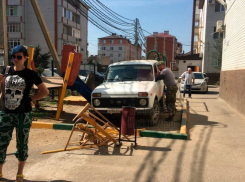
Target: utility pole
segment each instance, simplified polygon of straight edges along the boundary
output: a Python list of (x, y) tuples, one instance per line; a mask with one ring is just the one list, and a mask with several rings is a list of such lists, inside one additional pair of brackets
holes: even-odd
[(135, 42), (136, 56), (137, 61), (138, 59), (138, 18), (136, 18), (135, 23)]
[(0, 69), (2, 72), (3, 66), (8, 66), (8, 52), (7, 35), (7, 31), (6, 14), (6, 0), (1, 0), (0, 5), (0, 37)]

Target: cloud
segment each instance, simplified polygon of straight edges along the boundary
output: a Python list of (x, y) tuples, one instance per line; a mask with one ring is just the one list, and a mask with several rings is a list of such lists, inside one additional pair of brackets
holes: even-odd
[(101, 1), (104, 5), (112, 7), (136, 7), (151, 6), (155, 4), (156, 5), (167, 5), (179, 3), (188, 2), (191, 0), (104, 0), (103, 2)]

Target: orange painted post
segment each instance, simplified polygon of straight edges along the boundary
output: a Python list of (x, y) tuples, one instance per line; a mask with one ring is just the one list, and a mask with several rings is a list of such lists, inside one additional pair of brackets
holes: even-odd
[(74, 57), (74, 53), (70, 53), (69, 56), (69, 58), (66, 71), (64, 79), (63, 84), (62, 90), (59, 98), (57, 111), (56, 116), (56, 120), (59, 120), (61, 111), (62, 110), (64, 98), (67, 86), (68, 81), (70, 76), (71, 70), (72, 65)]
[(34, 48), (35, 50), (34, 46), (30, 45), (29, 48), (29, 55), (27, 68), (32, 69), (31, 64), (32, 60), (33, 62), (34, 52)]

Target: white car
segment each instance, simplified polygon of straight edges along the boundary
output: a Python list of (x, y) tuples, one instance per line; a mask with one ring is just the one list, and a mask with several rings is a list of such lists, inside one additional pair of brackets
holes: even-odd
[[(193, 72), (195, 77), (195, 84), (193, 85), (192, 86), (191, 90), (194, 91), (205, 93), (209, 92), (208, 91), (208, 85), (207, 83), (208, 79), (207, 77), (205, 78), (203, 73), (199, 72)], [(180, 89), (181, 92), (185, 91), (184, 90), (184, 81), (181, 80)]]
[(154, 126), (158, 123), (160, 112), (160, 105), (163, 105), (164, 98), (163, 89), (164, 85), (162, 80), (155, 82), (155, 74), (157, 71), (157, 61), (153, 60), (135, 60), (131, 61), (125, 61), (112, 64), (108, 67), (105, 77), (104, 82), (93, 90), (91, 102), (92, 106), (96, 108), (100, 112), (106, 114), (120, 114), (123, 106), (131, 106), (136, 108), (136, 114), (144, 114), (149, 116), (150, 121)]

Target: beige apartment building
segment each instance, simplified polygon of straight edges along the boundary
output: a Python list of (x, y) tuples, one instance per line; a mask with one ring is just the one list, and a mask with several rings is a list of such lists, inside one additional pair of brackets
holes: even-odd
[[(76, 46), (76, 51), (83, 54), (82, 61), (86, 63), (87, 57), (87, 44), (88, 46), (87, 38), (88, 34), (87, 29), (88, 23), (87, 19), (82, 16), (74, 7), (65, 0), (37, 0), (48, 29), (50, 35), (59, 57), (61, 58), (63, 46), (65, 44), (73, 45)], [(35, 46), (39, 44), (42, 49), (42, 53), (48, 52), (49, 50), (36, 17), (30, 1), (28, 0), (6, 0), (7, 31), (9, 49), (17, 45), (23, 44), (28, 46), (33, 45)], [(87, 10), (85, 5), (81, 6), (82, 10), (87, 14)]]
[(113, 33), (111, 36), (109, 36), (103, 37), (98, 39), (98, 59), (100, 63), (101, 58), (106, 57), (110, 57), (110, 63), (118, 62), (128, 60), (134, 60), (141, 59), (141, 48), (138, 44), (137, 49), (131, 42), (131, 41), (121, 35), (117, 35)]

